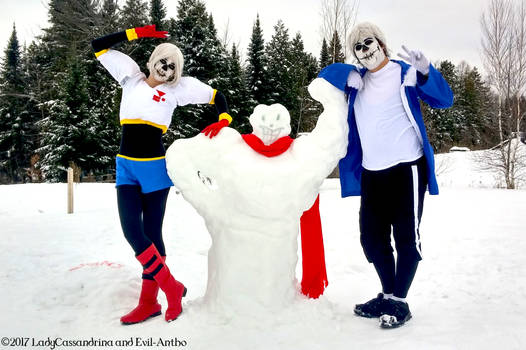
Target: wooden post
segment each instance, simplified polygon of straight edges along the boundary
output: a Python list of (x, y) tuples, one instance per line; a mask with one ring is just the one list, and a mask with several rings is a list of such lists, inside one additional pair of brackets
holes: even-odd
[(73, 174), (73, 168), (69, 167), (67, 171), (68, 191), (68, 206), (67, 213), (69, 214), (73, 213)]

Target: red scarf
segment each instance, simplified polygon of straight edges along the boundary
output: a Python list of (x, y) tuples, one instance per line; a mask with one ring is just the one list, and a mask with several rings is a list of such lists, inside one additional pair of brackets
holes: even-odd
[[(319, 208), (319, 195), (311, 208), (303, 213), (300, 220), (301, 234), (302, 260), (302, 267), (303, 271), (301, 285), (302, 293), (311, 298), (317, 298), (323, 294), (325, 288), (328, 284), (325, 262), (322, 229)], [(282, 137), (270, 145), (265, 145), (255, 134), (244, 134), (242, 136), (245, 141), (254, 151), (267, 157), (272, 157), (280, 155), (286, 151), (294, 140), (288, 136)]]

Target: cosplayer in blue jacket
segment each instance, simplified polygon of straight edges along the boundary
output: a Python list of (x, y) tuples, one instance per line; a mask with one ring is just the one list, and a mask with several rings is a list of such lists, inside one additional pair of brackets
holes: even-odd
[[(371, 23), (362, 23), (355, 26), (347, 40), (355, 59), (364, 67), (360, 69), (353, 65), (337, 63), (324, 68), (319, 75), (346, 93), (349, 105), (348, 121), (349, 127), (349, 140), (347, 154), (339, 163), (342, 197), (361, 196), (360, 219), (361, 243), (368, 261), (374, 264), (382, 285), (382, 293), (366, 303), (356, 305), (354, 312), (363, 317), (380, 317), (380, 327), (389, 328), (400, 326), (412, 317), (405, 299), (417, 269), (418, 262), (422, 259), (419, 228), (426, 188), (433, 195), (439, 194), (435, 173), (433, 149), (428, 139), (420, 107), (420, 99), (433, 108), (447, 108), (453, 104), (453, 94), (447, 82), (420, 51), (412, 51), (403, 46), (406, 55), (398, 55), (411, 64), (389, 59), (385, 36), (377, 26)], [(391, 244), (391, 230), (393, 235), (397, 252), (396, 265)]]

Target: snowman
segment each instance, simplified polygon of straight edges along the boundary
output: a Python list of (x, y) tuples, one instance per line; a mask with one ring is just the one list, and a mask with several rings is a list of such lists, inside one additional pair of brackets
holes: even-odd
[(183, 196), (204, 219), (212, 241), (208, 256), (208, 281), (203, 303), (213, 311), (222, 313), (251, 314), (258, 308), (270, 311), (280, 309), (289, 304), (299, 295), (295, 275), (300, 217), (316, 200), (322, 183), (346, 153), (348, 132), (347, 117), (347, 103), (344, 93), (322, 78), (316, 78), (307, 88), (313, 98), (322, 103), (324, 110), (320, 115), (316, 126), (311, 133), (294, 140), (288, 137), (290, 130), (290, 115), (283, 105), (258, 105), (250, 117), (253, 134), (241, 135), (234, 129), (224, 128), (213, 140), (201, 134), (192, 138), (176, 140), (168, 149), (166, 155), (168, 174)]

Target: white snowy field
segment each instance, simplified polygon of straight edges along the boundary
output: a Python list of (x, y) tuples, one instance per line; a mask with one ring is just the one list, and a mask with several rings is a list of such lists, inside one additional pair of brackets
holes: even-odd
[[(135, 306), (139, 292), (141, 268), (120, 231), (114, 184), (79, 184), (75, 186), (75, 214), (66, 214), (66, 184), (33, 184), (0, 186), (0, 335), (2, 348), (27, 348), (9, 346), (8, 342), (26, 342), (27, 347), (52, 348), (48, 340), (58, 339), (58, 346), (67, 341), (92, 339), (119, 349), (117, 341), (132, 340), (133, 348), (154, 349), (177, 347), (193, 349), (526, 349), (525, 321), (526, 317), (526, 191), (479, 188), (490, 187), (491, 178), (472, 180), (476, 175), (466, 164), (469, 153), (437, 156), (438, 163), (445, 157), (455, 157), (456, 161), (438, 179), (442, 185), (440, 196), (426, 196), (421, 231), (424, 259), (421, 263), (408, 298), (414, 318), (403, 327), (391, 330), (380, 330), (375, 319), (365, 319), (353, 315), (353, 305), (374, 297), (380, 290), (374, 268), (366, 262), (359, 243), (358, 198), (340, 198), (338, 179), (325, 180), (321, 193), (321, 207), (329, 284), (324, 296), (317, 300), (307, 300), (299, 295), (295, 303), (278, 314), (255, 314), (251, 317), (224, 318), (208, 313), (200, 304), (200, 298), (205, 292), (207, 276), (207, 255), (210, 239), (202, 220), (191, 206), (173, 190), (170, 194), (164, 226), (169, 265), (174, 275), (188, 287), (183, 314), (173, 323), (166, 323), (162, 316), (137, 325), (122, 326), (118, 318)], [(161, 305), (166, 308), (165, 296), (160, 292)], [(296, 273), (301, 280), (301, 260)]]

